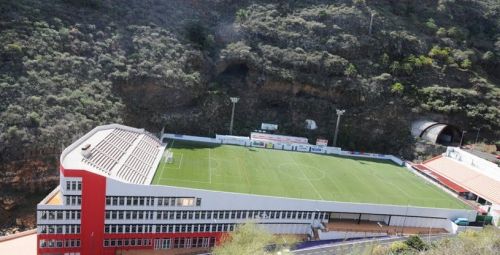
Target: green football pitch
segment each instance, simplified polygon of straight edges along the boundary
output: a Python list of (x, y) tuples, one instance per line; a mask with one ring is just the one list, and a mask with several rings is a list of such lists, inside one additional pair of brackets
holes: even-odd
[(167, 163), (162, 159), (155, 174), (152, 184), (241, 193), (316, 200), (383, 204), (407, 205), (427, 207), (469, 209), (462, 202), (403, 168), (388, 161), (370, 160), (295, 152), (226, 145), (216, 145), (175, 140), (169, 142), (169, 147), (174, 156), (174, 163)]

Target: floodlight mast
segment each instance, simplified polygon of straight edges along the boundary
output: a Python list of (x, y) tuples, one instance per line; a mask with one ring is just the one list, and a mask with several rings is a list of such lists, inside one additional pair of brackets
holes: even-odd
[(230, 97), (230, 100), (232, 104), (232, 110), (230, 126), (229, 134), (232, 135), (233, 126), (234, 118), (235, 107), (236, 103), (240, 100), (239, 99), (238, 97)]
[(336, 147), (338, 133), (340, 120), (341, 116), (345, 113), (345, 110), (337, 109), (336, 108), (337, 118), (336, 127), (334, 137), (333, 143), (333, 147)]

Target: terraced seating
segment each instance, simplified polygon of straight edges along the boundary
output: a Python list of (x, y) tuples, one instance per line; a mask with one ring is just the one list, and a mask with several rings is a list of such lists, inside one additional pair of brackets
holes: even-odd
[(113, 168), (119, 161), (137, 138), (139, 134), (132, 132), (120, 129), (115, 129), (110, 133), (95, 146), (91, 149), (89, 158), (83, 158), (82, 161), (109, 175), (110, 175)]
[(134, 183), (142, 183), (145, 181), (151, 170), (154, 170), (153, 164), (160, 150), (161, 144), (156, 138), (151, 137), (152, 135), (145, 133), (135, 147), (130, 155), (124, 163), (117, 172), (117, 176), (129, 182)]

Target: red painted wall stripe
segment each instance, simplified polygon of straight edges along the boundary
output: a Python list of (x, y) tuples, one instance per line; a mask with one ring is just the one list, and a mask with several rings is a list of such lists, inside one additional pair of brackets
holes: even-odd
[(104, 217), (105, 205), (106, 183), (106, 177), (83, 170), (71, 170), (65, 169), (61, 166), (61, 173), (66, 177), (82, 177), (82, 190), (81, 219), (81, 231), (80, 236), (81, 242), (81, 246), (80, 250), (82, 255), (99, 255), (103, 254), (103, 245), (102, 247), (104, 232)]

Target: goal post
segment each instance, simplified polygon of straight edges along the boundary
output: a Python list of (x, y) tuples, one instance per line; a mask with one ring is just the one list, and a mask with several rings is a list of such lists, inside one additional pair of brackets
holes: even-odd
[(165, 162), (169, 164), (172, 164), (174, 161), (174, 155), (172, 151), (171, 150), (167, 150), (164, 157), (165, 158)]

